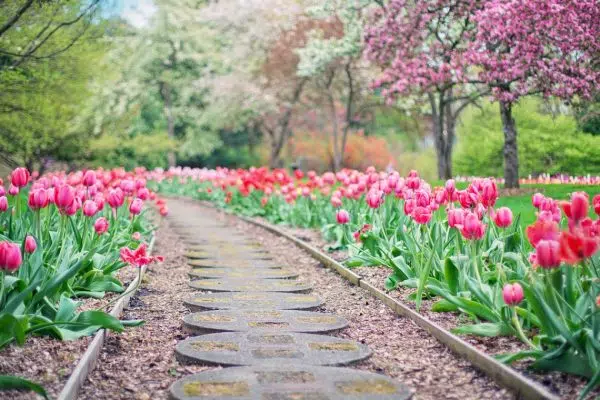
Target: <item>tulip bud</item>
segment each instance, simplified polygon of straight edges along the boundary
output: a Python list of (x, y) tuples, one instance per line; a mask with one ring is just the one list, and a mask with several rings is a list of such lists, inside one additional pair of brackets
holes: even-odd
[(505, 303), (510, 306), (514, 306), (519, 304), (524, 298), (524, 294), (522, 286), (518, 283), (511, 284), (506, 284), (503, 289), (503, 298)]
[(8, 210), (8, 200), (6, 196), (1, 196), (0, 199), (0, 212), (4, 212)]
[(31, 254), (36, 251), (37, 245), (37, 244), (33, 236), (28, 235), (25, 240), (25, 252)]
[(129, 210), (131, 214), (136, 215), (140, 214), (143, 205), (143, 201), (141, 199), (137, 198), (135, 199), (134, 199), (130, 205)]
[(509, 208), (505, 207), (500, 207), (495, 213), (493, 218), (494, 222), (497, 226), (501, 228), (505, 228), (511, 225), (513, 220), (513, 216), (512, 212)]
[(161, 207), (159, 211), (161, 216), (165, 217), (166, 216), (168, 215), (168, 210), (167, 206), (162, 206), (164, 207)]
[(132, 240), (137, 241), (139, 241), (141, 237), (141, 236), (140, 232), (137, 232), (137, 231), (132, 234)]
[(349, 214), (346, 210), (342, 209), (341, 209), (336, 212), (336, 219), (338, 224), (347, 224), (350, 220), (350, 216)]
[(13, 272), (17, 270), (20, 266), (22, 262), (22, 258), (21, 251), (18, 245), (10, 242), (0, 242), (0, 270), (4, 270), (8, 272)]
[(20, 167), (12, 171), (11, 176), (11, 184), (16, 187), (18, 188), (26, 186), (29, 181), (30, 177), (30, 173), (29, 172), (26, 168)]
[(98, 235), (102, 235), (104, 233), (108, 230), (109, 224), (105, 217), (101, 217), (96, 220), (94, 224), (94, 228), (96, 232)]

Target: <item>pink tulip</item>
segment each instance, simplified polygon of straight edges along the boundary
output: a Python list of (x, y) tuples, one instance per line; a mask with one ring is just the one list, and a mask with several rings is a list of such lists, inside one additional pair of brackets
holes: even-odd
[(59, 186), (55, 191), (55, 203), (58, 208), (62, 210), (66, 210), (67, 208), (71, 206), (75, 199), (75, 193), (74, 189), (70, 186), (66, 184)]
[(97, 213), (98, 209), (98, 207), (95, 201), (91, 200), (86, 200), (83, 204), (83, 214), (88, 217), (91, 217)]
[(377, 189), (373, 189), (368, 192), (366, 197), (366, 201), (367, 203), (370, 208), (378, 208), (383, 202), (383, 193), (381, 190)]
[(571, 201), (571, 219), (575, 222), (577, 222), (588, 216), (589, 201), (587, 194), (583, 192), (577, 192), (572, 194)]
[(143, 200), (148, 200), (150, 196), (150, 192), (149, 191), (146, 187), (141, 187), (143, 188), (138, 189), (137, 193), (137, 197)]
[(139, 231), (138, 233), (137, 231), (132, 234), (132, 240), (137, 241), (139, 241), (141, 239), (141, 235)]
[(33, 210), (38, 210), (46, 207), (49, 203), (48, 195), (46, 189), (40, 188), (38, 189), (32, 189), (29, 194), (28, 203), (29, 207)]
[(464, 219), (464, 222), (460, 230), (462, 235), (469, 240), (479, 240), (483, 237), (485, 233), (486, 225), (482, 223), (479, 219), (477, 215), (471, 212), (467, 212)]
[(9, 188), (8, 193), (9, 195), (14, 196), (18, 195), (19, 191), (19, 187), (15, 186), (11, 184)]
[(124, 195), (121, 189), (117, 188), (118, 189), (113, 189), (109, 191), (107, 199), (108, 204), (113, 208), (118, 208), (122, 206), (125, 200)]
[(349, 214), (346, 210), (342, 209), (341, 209), (336, 212), (336, 219), (338, 224), (347, 224), (350, 220), (350, 216)]
[(454, 193), (456, 189), (455, 182), (453, 179), (450, 179), (446, 181), (445, 186), (445, 191), (450, 195), (449, 198), (451, 198), (452, 193)]
[(129, 180), (125, 180), (121, 181), (120, 185), (120, 189), (124, 192), (129, 194), (133, 193), (133, 192), (135, 188), (135, 182), (131, 180), (127, 179)]
[(524, 296), (523, 287), (518, 283), (514, 283), (512, 284), (508, 283), (503, 288), (503, 298), (505, 303), (510, 306), (515, 306), (522, 302)]
[(447, 214), (449, 227), (453, 228), (458, 226), (462, 226), (464, 222), (465, 212), (463, 209), (457, 208), (453, 208), (448, 210)]
[(136, 215), (140, 214), (141, 211), (143, 206), (143, 202), (141, 199), (137, 198), (135, 199), (134, 199), (130, 205), (129, 210), (131, 214)]
[(406, 199), (404, 203), (403, 210), (405, 215), (411, 215), (414, 211), (416, 207), (416, 201), (413, 199)]
[(0, 196), (4, 196), (6, 195), (6, 191), (3, 185), (2, 187), (0, 184)]
[(560, 243), (555, 240), (540, 240), (535, 247), (536, 253), (536, 261), (539, 266), (545, 269), (549, 269), (559, 267), (561, 262), (560, 251)]
[(95, 221), (94, 226), (95, 232), (99, 235), (101, 235), (107, 231), (109, 227), (109, 224), (105, 217), (100, 217)]
[(36, 251), (37, 245), (37, 244), (33, 236), (28, 235), (25, 240), (25, 252), (31, 254)]
[(505, 207), (500, 207), (495, 213), (493, 218), (494, 222), (497, 226), (501, 228), (505, 228), (511, 225), (513, 220), (513, 216), (512, 212), (509, 208)]
[(422, 224), (426, 224), (431, 220), (432, 216), (432, 212), (430, 208), (428, 207), (416, 207), (413, 212), (412, 216), (417, 223)]
[(1, 196), (0, 199), (0, 212), (4, 212), (8, 210), (8, 200), (6, 196)]
[(5, 241), (0, 243), (0, 269), (9, 272), (13, 272), (19, 269), (22, 262), (22, 258), (21, 251), (19, 246), (15, 244), (10, 242)]
[(85, 173), (82, 180), (82, 184), (87, 187), (89, 187), (95, 185), (96, 181), (96, 175), (95, 171), (91, 170), (89, 170), (85, 172)]
[(494, 206), (498, 197), (498, 192), (496, 182), (492, 179), (487, 178), (483, 180), (482, 185), (481, 202), (484, 206), (489, 208)]
[(332, 196), (330, 200), (331, 203), (333, 207), (337, 208), (342, 206), (342, 200), (338, 197)]
[(11, 184), (16, 187), (18, 188), (26, 186), (29, 181), (30, 177), (30, 173), (29, 172), (26, 168), (20, 167), (12, 171), (11, 176)]
[(162, 206), (159, 211), (160, 215), (164, 217), (168, 215), (168, 210), (167, 206)]
[(532, 203), (534, 207), (539, 209), (542, 204), (542, 203), (545, 198), (545, 197), (543, 194), (539, 193), (535, 193), (532, 197)]

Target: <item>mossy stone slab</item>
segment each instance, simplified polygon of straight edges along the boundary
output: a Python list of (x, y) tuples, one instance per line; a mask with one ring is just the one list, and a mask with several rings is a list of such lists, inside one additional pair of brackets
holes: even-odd
[(269, 268), (242, 267), (238, 268), (196, 268), (187, 274), (193, 279), (200, 278), (230, 278), (241, 279), (245, 278), (260, 279), (293, 279), (298, 277), (298, 273), (289, 269), (279, 268), (281, 269)]
[(281, 293), (269, 292), (250, 293), (238, 292), (221, 292), (219, 293), (206, 293), (197, 295), (185, 301), (184, 304), (193, 311), (223, 309), (250, 310), (301, 310), (314, 309), (320, 307), (324, 302), (316, 296), (309, 294)]
[(213, 310), (189, 314), (184, 317), (184, 326), (187, 331), (197, 335), (222, 331), (282, 332), (293, 332), (316, 333), (329, 332), (339, 330), (348, 326), (348, 321), (334, 314), (305, 311), (277, 310)]
[(268, 333), (256, 333), (251, 332), (238, 332), (218, 333), (196, 336), (179, 342), (176, 347), (176, 357), (182, 363), (213, 364), (227, 366), (254, 365), (264, 364), (271, 365), (304, 364), (315, 365), (344, 365), (368, 358), (372, 352), (363, 344), (349, 340), (330, 336), (301, 333), (284, 332)]
[(170, 389), (170, 397), (174, 400), (194, 400), (203, 399), (228, 400), (406, 400), (411, 398), (412, 392), (404, 385), (380, 374), (346, 368), (293, 365), (280, 365), (274, 366), (261, 365), (246, 367), (238, 367), (207, 371), (185, 377), (173, 383)]
[(196, 289), (219, 292), (295, 292), (307, 292), (312, 290), (312, 286), (304, 282), (295, 280), (254, 279), (227, 279), (201, 279), (190, 282), (190, 286)]
[(217, 267), (240, 268), (282, 268), (282, 266), (277, 264), (270, 260), (237, 259), (233, 259), (199, 259), (189, 260), (187, 264), (195, 268), (213, 268)]

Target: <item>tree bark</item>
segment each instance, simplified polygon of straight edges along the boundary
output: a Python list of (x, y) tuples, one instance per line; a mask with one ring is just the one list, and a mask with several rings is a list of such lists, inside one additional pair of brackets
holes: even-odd
[[(175, 137), (174, 118), (172, 110), (171, 92), (170, 87), (167, 82), (161, 82), (161, 92), (164, 102), (168, 128), (167, 132), (169, 138), (173, 140)], [(176, 164), (176, 157), (175, 152), (171, 150), (167, 153), (168, 165), (170, 167), (174, 167)]]
[(449, 104), (445, 104), (445, 91), (441, 91), (437, 100), (435, 95), (430, 94), (429, 99), (432, 110), (432, 133), (434, 138), (437, 160), (438, 179), (450, 179), (452, 175), (451, 154), (454, 137), (455, 123), (455, 118), (452, 114), (451, 109)]
[(505, 188), (519, 188), (519, 174), (518, 170), (519, 164), (518, 155), (517, 132), (515, 121), (512, 115), (512, 103), (500, 102), (500, 113), (503, 126), (504, 138), (504, 168)]

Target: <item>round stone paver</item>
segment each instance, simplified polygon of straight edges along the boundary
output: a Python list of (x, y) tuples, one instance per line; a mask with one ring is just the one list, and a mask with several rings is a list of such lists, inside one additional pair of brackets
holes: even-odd
[(349, 340), (330, 336), (301, 333), (282, 332), (274, 333), (257, 333), (251, 332), (239, 332), (219, 333), (196, 336), (179, 342), (176, 347), (176, 357), (180, 362), (191, 363), (226, 365), (249, 365), (266, 364), (275, 365), (280, 364), (343, 365), (368, 358), (372, 352), (363, 344)]
[(281, 266), (276, 264), (269, 260), (234, 259), (194, 259), (188, 261), (187, 264), (193, 267), (208, 268), (222, 267), (229, 268), (281, 268)]
[(224, 292), (220, 293), (200, 294), (188, 300), (184, 301), (185, 305), (192, 310), (234, 309), (239, 310), (299, 310), (314, 309), (322, 305), (323, 301), (314, 295), (308, 294), (281, 293), (269, 292), (245, 293), (239, 292)]
[(276, 310), (214, 310), (185, 315), (184, 320), (184, 327), (189, 331), (195, 334), (202, 334), (220, 331), (282, 332), (295, 332), (314, 333), (334, 331), (342, 329), (348, 326), (348, 321), (333, 314), (304, 311)]
[(297, 273), (289, 269), (258, 268), (246, 267), (242, 267), (240, 268), (196, 268), (189, 272), (189, 276), (192, 278), (234, 278), (238, 279), (243, 278), (264, 279), (291, 279), (299, 277)]
[(197, 289), (212, 291), (231, 292), (307, 292), (312, 290), (312, 286), (306, 283), (300, 281), (292, 280), (258, 279), (201, 279), (190, 282), (190, 286)]
[(177, 400), (207, 399), (224, 400), (343, 400), (407, 400), (413, 395), (405, 386), (383, 375), (346, 368), (291, 365), (264, 366), (238, 367), (207, 371), (185, 377), (175, 382), (170, 389), (171, 398)]
[(259, 260), (272, 260), (272, 257), (269, 256), (262, 253), (242, 252), (230, 252), (208, 251), (189, 251), (184, 254), (184, 256), (189, 259), (236, 259)]

